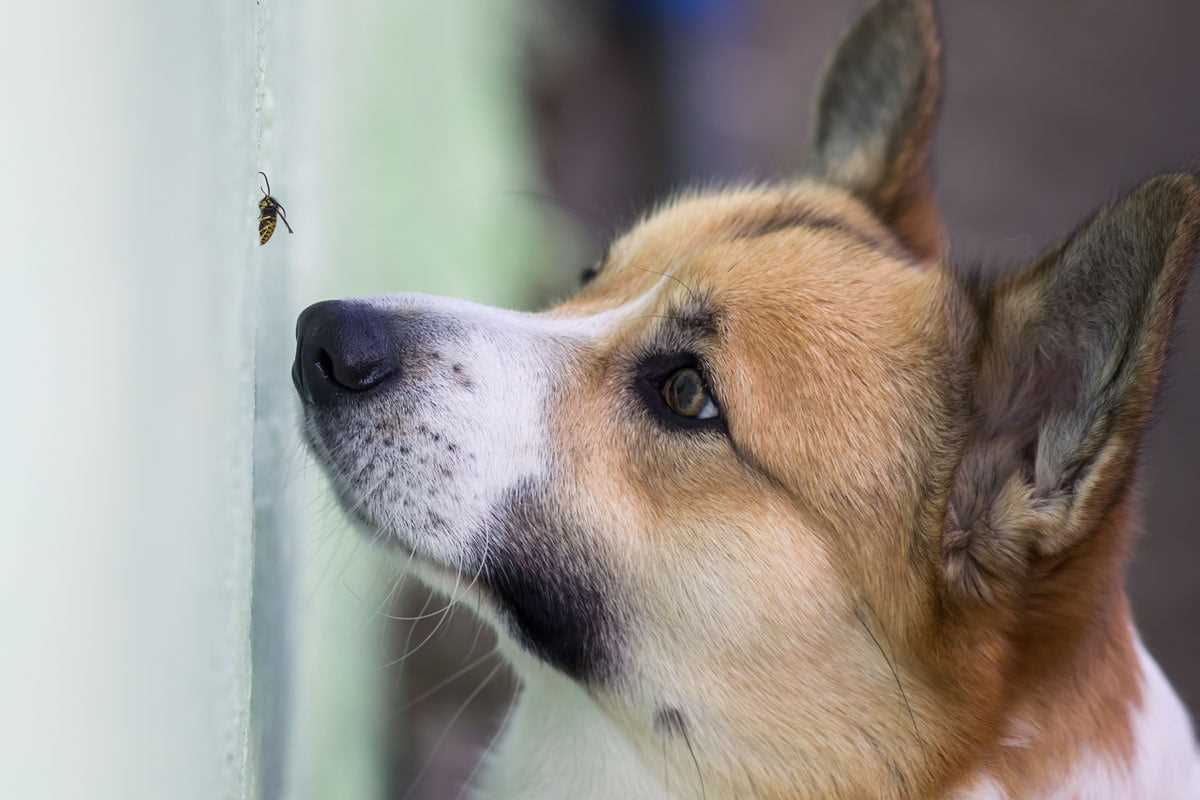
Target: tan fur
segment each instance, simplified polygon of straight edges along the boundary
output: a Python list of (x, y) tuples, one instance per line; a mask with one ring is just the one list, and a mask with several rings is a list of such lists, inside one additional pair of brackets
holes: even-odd
[[(918, 48), (912, 99), (894, 126), (849, 148), (835, 141), (822, 155), (823, 179), (679, 197), (617, 240), (593, 283), (550, 314), (567, 318), (638, 304), (621, 325), (577, 357), (578, 371), (555, 405), (555, 438), (577, 483), (558, 488), (588, 529), (605, 531), (599, 550), (628, 578), (639, 636), (632, 645), (636, 676), (597, 697), (654, 764), (662, 752), (676, 781), (702, 770), (710, 797), (921, 798), (943, 796), (987, 775), (1016, 798), (1052, 790), (1086, 754), (1121, 770), (1135, 757), (1130, 717), (1140, 703), (1142, 683), (1121, 575), (1133, 523), (1128, 490), (1140, 432), (1149, 414), (1173, 313), (1200, 231), (1200, 196), (1191, 177), (1163, 178), (1134, 195), (1180, 215), (1133, 359), (1132, 390), (1093, 425), (1079, 457), (1092, 459), (1079, 484), (1050, 492), (1016, 468), (1024, 430), (988, 424), (989, 416), (1039, 414), (1036, 407), (1005, 409), (1021, 385), (1012, 363), (1044, 314), (1043, 283), (1061, 252), (997, 285), (983, 308), (939, 259), (945, 248), (928, 172), (928, 152), (940, 86), (940, 45), (931, 4), (886, 1), (842, 46), (870, 50), (863, 33), (888, 15), (916, 14)], [(699, 308), (712, 309), (715, 330), (693, 346), (710, 365), (731, 440), (672, 436), (634, 408), (608, 399), (627, 395), (623, 369), (660, 330)], [(690, 742), (663, 744), (638, 711), (666, 701), (686, 710)], [(835, 74), (862, 53), (836, 58), (821, 113), (844, 115)], [(952, 502), (966, 490), (981, 518)], [(817, 132), (838, 135), (837, 118)]]
[[(582, 478), (612, 477), (612, 486), (589, 485), (589, 494), (608, 499), (590, 513), (623, 514), (628, 523), (604, 528), (654, 533), (621, 541), (611, 550), (640, 581), (635, 594), (655, 636), (642, 663), (670, 663), (670, 679), (693, 720), (694, 746), (712, 760), (727, 752), (762, 761), (753, 773), (758, 796), (785, 796), (799, 787), (831, 796), (896, 782), (886, 764), (894, 762), (911, 788), (931, 786), (932, 774), (889, 667), (854, 617), (858, 604), (880, 611), (866, 620), (890, 646), (933, 601), (927, 586), (933, 567), (917, 536), (927, 501), (922, 489), (947, 480), (936, 432), (950, 425), (945, 398), (927, 388), (953, 381), (947, 329), (938, 316), (947, 286), (943, 275), (898, 258), (891, 236), (856, 200), (826, 187), (799, 185), (781, 189), (748, 189), (680, 200), (621, 239), (594, 284), (554, 314), (593, 312), (653, 292), (653, 299), (583, 362), (594, 364), (573, 388), (558, 427)], [(719, 340), (708, 353), (740, 456), (718, 442), (679, 446), (638, 416), (589, 399), (619, 396), (622, 387), (602, 385), (613, 361), (636, 348), (672, 309), (686, 308), (700, 292), (719, 308)], [(873, 718), (882, 758), (856, 756), (846, 740), (806, 736), (803, 720), (829, 715), (832, 702), (849, 718)], [(812, 210), (882, 244), (875, 248), (840, 230), (787, 229), (745, 240), (734, 233), (781, 214), (781, 210)], [(938, 718), (941, 704), (920, 691), (920, 679), (914, 674), (904, 680), (919, 726), (934, 730), (953, 723)], [(823, 753), (821, 768), (776, 757), (789, 741), (796, 752)], [(745, 617), (723, 620), (706, 605), (737, 596)], [(711, 571), (710, 591), (692, 598), (677, 595), (701, 570)], [(863, 684), (876, 690), (850, 698), (842, 690), (846, 672), (863, 673)], [(755, 647), (746, 647), (746, 628), (762, 629)], [(730, 765), (731, 790), (745, 777)], [(680, 605), (696, 614), (681, 618)]]
[[(1140, 690), (1120, 572), (1129, 530), (1126, 510), (1085, 501), (1067, 518), (1036, 519), (1027, 492), (1014, 483), (1000, 499), (999, 523), (1023, 529), (1088, 530), (1091, 537), (1069, 559), (1040, 561), (1023, 603), (957, 604), (942, 597), (937, 578), (941, 517), (964, 439), (968, 364), (975, 337), (958, 289), (939, 264), (921, 265), (893, 247), (891, 235), (852, 197), (827, 187), (803, 183), (681, 198), (619, 240), (594, 283), (551, 314), (568, 316), (619, 307), (643, 297), (643, 305), (607, 339), (580, 357), (581, 374), (563, 393), (557, 438), (595, 505), (578, 511), (589, 525), (614, 532), (603, 551), (636, 580), (637, 615), (648, 632), (636, 645), (640, 665), (668, 665), (651, 687), (623, 686), (632, 696), (671, 697), (687, 710), (709, 786), (760, 797), (930, 797), (985, 768), (1017, 798), (1052, 783), (1084, 750), (1128, 761), (1132, 751), (1128, 718)], [(718, 333), (705, 347), (737, 450), (714, 440), (673, 440), (634, 411), (604, 401), (623, 392), (613, 367), (699, 297), (717, 309)], [(844, 228), (791, 227), (746, 239), (736, 234), (791, 212), (839, 221)], [(1027, 747), (1012, 745), (1012, 719), (1030, 719)], [(675, 752), (672, 768), (684, 777), (693, 769), (687, 752)], [(646, 737), (644, 720), (629, 720), (630, 735)], [(630, 714), (623, 702), (611, 703), (615, 718)], [(1103, 463), (1089, 481), (1104, 481)], [(731, 596), (741, 615), (728, 616)], [(661, 745), (646, 736), (647, 753)]]

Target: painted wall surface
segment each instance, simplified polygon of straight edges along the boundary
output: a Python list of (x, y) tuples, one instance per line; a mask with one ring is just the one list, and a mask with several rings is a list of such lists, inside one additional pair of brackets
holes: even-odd
[(5, 120), (0, 130), (0, 260), (6, 299), (0, 330), (7, 355), (0, 410), (5, 429), (0, 489), (3, 517), (0, 598), (4, 644), (0, 667), (0, 796), (18, 798), (215, 798), (244, 796), (250, 690), (251, 463), (254, 401), (254, 291), (260, 266), (254, 241), (255, 97), (255, 4), (242, 2), (183, 4), (119, 0), (111, 3), (19, 4), (6, 9), (0, 48)]
[[(295, 314), (321, 297), (400, 290), (435, 291), (518, 305), (527, 297), (517, 276), (531, 274), (539, 216), (518, 193), (531, 188), (516, 121), (511, 40), (517, 18), (509, 4), (224, 1), (191, 4), (119, 0), (110, 3), (22, 4), (7, 11), (0, 44), (5, 121), (0, 129), (0, 261), (6, 301), (0, 320), (5, 375), (0, 392), (5, 434), (0, 469), (0, 624), (5, 632), (0, 674), (0, 798), (368, 798), (381, 793), (380, 685), (395, 678), (382, 662), (380, 606), (398, 575), (344, 520), (299, 442), (290, 372)], [(267, 172), (293, 226), (260, 249), (255, 233), (260, 168)]]

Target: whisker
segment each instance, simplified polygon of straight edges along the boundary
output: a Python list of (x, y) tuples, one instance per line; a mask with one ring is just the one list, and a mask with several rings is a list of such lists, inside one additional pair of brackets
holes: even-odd
[(309, 463), (316, 463), (305, 442), (302, 435), (297, 435), (288, 448), (288, 454), (284, 462), (283, 474), (280, 481), (280, 492), (289, 488), (300, 473), (296, 468), (298, 463), (307, 467)]
[[(403, 650), (407, 652), (410, 646), (417, 627), (418, 626), (414, 624), (409, 626)], [(426, 595), (425, 600), (418, 614), (423, 614), (432, 602), (434, 597), (434, 590), (429, 590)], [(405, 656), (400, 658), (384, 666), (392, 666), (403, 661)]]
[(730, 273), (746, 260), (749, 256), (747, 255), (740, 258), (732, 264), (726, 269), (726, 274)]
[[(418, 618), (425, 618), (436, 616), (440, 613), (440, 618), (432, 629), (416, 647), (402, 654), (399, 658), (385, 664), (383, 668), (389, 668), (405, 661), (413, 656), (432, 640), (441, 629), (448, 619), (449, 613), (455, 601), (455, 597), (461, 580), (461, 560), (457, 570), (455, 586), (451, 594), (450, 600), (440, 610), (425, 615), (425, 608), (418, 614)], [(411, 630), (416, 630), (414, 625)], [(433, 599), (431, 594), (429, 599)]]
[[(474, 653), (484, 629), (484, 621), (481, 610), (483, 597), (481, 592), (476, 592), (475, 598), (476, 602), (475, 612), (476, 628), (472, 643), (468, 651), (468, 657)], [(485, 541), (484, 550), (481, 559), (480, 569), (477, 578), (487, 569), (487, 561), (490, 550), (493, 534), (490, 526), (485, 526)]]
[(475, 651), (478, 646), (485, 627), (485, 623), (482, 617), (481, 610), (482, 597), (481, 593), (477, 593), (476, 597), (475, 620), (476, 618), (475, 632), (470, 646), (467, 652), (467, 657), (470, 657)]
[(496, 655), (496, 650), (494, 649), (455, 671), (432, 687), (422, 692), (399, 708), (397, 712), (406, 712), (443, 689), (464, 675), (472, 671), (486, 660)]
[(344, 536), (335, 536), (331, 535), (326, 539), (333, 551), (330, 555), (318, 576), (316, 581), (309, 590), (307, 601), (309, 604), (313, 601), (321, 590), (333, 570), (334, 563), (338, 558), (347, 540)]
[(466, 709), (484, 689), (501, 669), (503, 663), (497, 663), (476, 688), (470, 693), (452, 716), (436, 742), (429, 756), (400, 800), (407, 800), (422, 780), (448, 736), (453, 727)]
[(699, 296), (691, 286), (672, 274), (635, 266), (633, 268), (650, 274), (657, 275), (670, 280), (683, 287), (688, 292), (690, 297), (695, 301), (699, 301)]
[[(364, 543), (364, 537), (360, 536), (354, 536), (354, 545), (349, 555), (345, 560), (337, 576), (338, 583), (345, 589), (350, 589), (345, 580), (346, 573), (354, 563), (360, 549)], [(350, 595), (354, 597), (361, 603), (363, 599), (351, 590)]]
[[(400, 616), (387, 614), (382, 615), (391, 620), (414, 622), (433, 617), (442, 612), (451, 610), (458, 603), (460, 583), (462, 575), (460, 560), (455, 584), (448, 601), (442, 608), (435, 611), (413, 617)], [(485, 547), (479, 565), (469, 583), (462, 590), (462, 594), (468, 594), (478, 582), (485, 568), (490, 548), (491, 538), (490, 533), (485, 540)]]
[[(342, 539), (335, 537), (330, 532), (329, 540), (337, 542), (335, 557), (331, 557), (311, 590), (309, 601), (318, 593), (330, 574), (333, 562), (336, 558), (336, 551), (341, 551)], [(363, 543), (365, 536), (354, 536), (355, 543), (348, 558), (344, 562), (338, 576), (339, 581), (343, 580), (346, 572), (349, 568)], [(358, 505), (372, 497), (387, 479), (385, 478), (376, 483), (369, 491), (362, 494), (357, 502), (347, 510), (347, 514), (355, 509)]]
[[(925, 743), (919, 732), (915, 716), (905, 690), (892, 660), (888, 655), (862, 616), (860, 611), (856, 606), (854, 614), (870, 639), (881, 654), (890, 670), (898, 689), (913, 727), (914, 735), (919, 742)], [(878, 622), (880, 620), (868, 603), (864, 603)]]
[(660, 737), (662, 744), (662, 752), (664, 771), (664, 787), (666, 795), (670, 796), (670, 764), (668, 756), (668, 739), (666, 731), (662, 730), (660, 733)]
[(701, 796), (701, 800), (706, 800), (706, 793), (705, 784), (702, 772), (686, 726), (680, 727), (680, 729), (692, 761), (694, 765), (700, 784)]
[(378, 491), (388, 479), (386, 475), (379, 479), (370, 489), (364, 492), (360, 493), (358, 499), (351, 505), (345, 509), (346, 514), (350, 515), (372, 497), (376, 491)]
[[(430, 616), (436, 616), (440, 614), (438, 621), (434, 624), (432, 630), (414, 647), (395, 659), (386, 663), (383, 667), (385, 669), (398, 665), (406, 661), (424, 648), (434, 637), (441, 629), (447, 618), (449, 611), (449, 607), (447, 606)], [(411, 626), (410, 633), (416, 629), (416, 624)]]
[(520, 691), (520, 686), (519, 682), (514, 681), (513, 690), (507, 705), (504, 716), (484, 751), (478, 757), (475, 764), (465, 780), (455, 800), (461, 800), (470, 788), (476, 775), (490, 757), (493, 748), (503, 734), (517, 705), (517, 696)]
[[(411, 550), (404, 566), (400, 569), (400, 573), (394, 582), (391, 589), (379, 604), (375, 610), (374, 615), (391, 618), (384, 609), (388, 607), (401, 590), (410, 572), (411, 565), (415, 555), (415, 550)], [(378, 541), (388, 533), (382, 527), (376, 537), (373, 541)]]

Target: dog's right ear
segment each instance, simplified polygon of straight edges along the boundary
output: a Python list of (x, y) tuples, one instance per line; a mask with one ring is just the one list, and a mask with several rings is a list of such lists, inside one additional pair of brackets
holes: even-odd
[(937, 258), (943, 253), (945, 236), (934, 198), (929, 166), (929, 150), (937, 117), (941, 87), (941, 47), (933, 0), (877, 0), (842, 40), (821, 84), (812, 141), (812, 168), (818, 176), (853, 193), (866, 203), (916, 255), (922, 258)]
[[(942, 538), (943, 569), (950, 596), (993, 603), (1002, 597), (1019, 602), (1048, 597), (1057, 578), (1063, 592), (1079, 589), (1061, 578), (1069, 562), (1085, 563), (1080, 554), (1109, 528), (1106, 523), (1128, 494), (1142, 434), (1150, 416), (1165, 359), (1173, 321), (1200, 248), (1200, 179), (1181, 174), (1158, 177), (1097, 213), (1064, 242), (1024, 269), (993, 280), (978, 274), (963, 284), (978, 310), (980, 326), (974, 395), (975, 425), (965, 448), (948, 502)], [(1036, 574), (1044, 581), (1030, 588), (1026, 581)]]

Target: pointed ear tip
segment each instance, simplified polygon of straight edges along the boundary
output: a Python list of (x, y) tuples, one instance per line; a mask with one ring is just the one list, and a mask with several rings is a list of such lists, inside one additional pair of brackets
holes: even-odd
[(1147, 224), (1164, 231), (1174, 229), (1176, 234), (1194, 240), (1200, 230), (1200, 174), (1182, 171), (1157, 175), (1142, 182), (1105, 207), (1097, 216), (1118, 215), (1126, 219), (1125, 225), (1141, 227)]
[(935, 0), (878, 0), (864, 15), (864, 25), (866, 18), (876, 17), (876, 25), (885, 25), (894, 30), (903, 31), (902, 35), (908, 37), (913, 47), (912, 52), (921, 54), (924, 75), (933, 79), (926, 84), (926, 90), (940, 94), (940, 76), (943, 71), (944, 51), (941, 20), (938, 4)]
[(915, 21), (918, 32), (923, 40), (931, 44), (940, 45), (940, 17), (938, 3), (934, 0), (878, 0), (861, 16), (861, 20), (873, 17), (885, 19), (905, 19)]
[(1195, 262), (1200, 236), (1200, 175), (1190, 172), (1180, 172), (1160, 176), (1149, 181), (1145, 187), (1157, 199), (1168, 215), (1175, 217), (1177, 221), (1176, 234), (1177, 242), (1183, 241), (1186, 254), (1182, 258), (1187, 262)]
[(1185, 207), (1195, 208), (1200, 202), (1200, 173), (1189, 171), (1183, 171), (1174, 173), (1163, 174), (1150, 179), (1141, 186), (1139, 191), (1158, 196), (1168, 196)]

